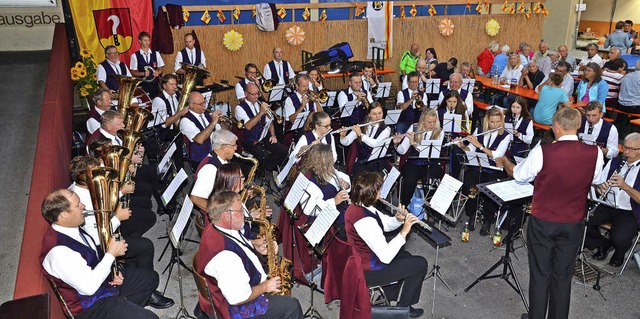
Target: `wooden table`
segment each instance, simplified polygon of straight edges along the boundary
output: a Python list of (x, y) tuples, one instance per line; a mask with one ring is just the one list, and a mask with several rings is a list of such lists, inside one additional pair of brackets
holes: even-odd
[[(539, 100), (539, 93), (532, 89), (526, 88), (522, 86), (518, 86), (514, 89), (508, 88), (498, 84), (499, 85), (492, 84), (491, 78), (483, 77), (479, 76), (475, 80), (481, 82), (487, 88), (504, 92), (521, 96), (526, 98), (535, 100)], [(571, 106), (575, 108), (583, 107), (587, 104), (581, 101), (571, 102)]]
[[(326, 72), (322, 72), (323, 77), (326, 79), (335, 78), (340, 78), (344, 76), (347, 77), (350, 75), (346, 74), (346, 75), (340, 72), (334, 74), (330, 74)], [(386, 67), (382, 70), (376, 69), (375, 72), (378, 75), (384, 75), (396, 73), (396, 70)]]

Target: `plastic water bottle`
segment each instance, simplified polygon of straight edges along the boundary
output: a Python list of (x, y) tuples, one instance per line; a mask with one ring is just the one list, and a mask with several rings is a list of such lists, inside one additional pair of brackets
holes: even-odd
[(467, 222), (465, 222), (464, 228), (461, 234), (461, 241), (466, 243), (467, 242), (469, 241), (470, 232), (469, 231), (469, 223)]
[(501, 245), (501, 241), (502, 237), (499, 229), (497, 229), (495, 234), (492, 239), (493, 243), (494, 246), (499, 247)]

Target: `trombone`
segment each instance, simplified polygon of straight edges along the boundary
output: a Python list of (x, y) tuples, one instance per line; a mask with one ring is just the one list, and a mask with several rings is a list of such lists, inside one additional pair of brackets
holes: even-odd
[(328, 101), (329, 97), (328, 93), (328, 89), (324, 88), (326, 89), (323, 89), (318, 92), (310, 91), (312, 90), (307, 91), (306, 95), (307, 95), (310, 101), (316, 101), (320, 103), (325, 103)]
[(256, 70), (257, 74), (256, 75), (256, 81), (260, 81), (260, 85), (259, 86), (261, 90), (265, 93), (267, 93), (271, 92), (271, 91), (275, 85), (274, 81), (270, 79), (265, 80), (263, 76), (259, 70)]

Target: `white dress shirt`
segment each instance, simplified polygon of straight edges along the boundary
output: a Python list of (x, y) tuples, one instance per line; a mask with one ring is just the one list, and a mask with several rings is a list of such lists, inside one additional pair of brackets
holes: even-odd
[[(472, 115), (474, 107), (473, 100), (473, 96), (472, 92), (468, 92), (467, 96), (464, 100), (464, 103), (467, 108), (467, 118), (470, 119), (472, 118)], [(442, 91), (439, 93), (438, 100), (438, 105), (440, 105), (444, 99), (444, 95)], [(457, 91), (461, 93), (462, 88)]]
[[(512, 134), (508, 134), (499, 144), (496, 150), (492, 150), (492, 159), (498, 158), (504, 156), (509, 147), (509, 144), (511, 140)], [(493, 144), (496, 138), (498, 137), (499, 131), (495, 131), (488, 134), (483, 135), (483, 144), (485, 148), (489, 148), (491, 144)], [(473, 144), (469, 144), (469, 148), (470, 152), (475, 152), (476, 148)], [(477, 127), (473, 134), (476, 135), (478, 132)]]
[[(387, 127), (379, 134), (377, 138), (372, 137), (376, 134), (380, 127), (379, 123), (376, 124), (367, 127), (367, 132), (362, 134), (361, 141), (368, 146), (372, 148), (380, 147), (388, 142), (387, 138), (388, 139), (391, 133), (391, 128)], [(351, 145), (358, 137), (354, 131), (350, 131), (345, 137), (340, 140), (341, 144), (345, 146)], [(365, 160), (363, 159), (357, 159), (360, 160)]]
[[(342, 108), (349, 102), (347, 94), (345, 91), (340, 91), (337, 98), (338, 100), (338, 105), (341, 109)], [(367, 95), (367, 99), (369, 103), (373, 103), (373, 100), (370, 92), (366, 91), (365, 91)], [(353, 91), (349, 86), (348, 93), (349, 95), (353, 95)], [(353, 99), (354, 100), (356, 100), (355, 95)]]
[(383, 228), (380, 227), (375, 218), (367, 216), (354, 223), (354, 227), (359, 236), (379, 259), (383, 264), (389, 264), (397, 254), (402, 247), (406, 243), (406, 239), (402, 235), (398, 234), (391, 240), (387, 242), (383, 232), (392, 231), (403, 225), (403, 222), (399, 221), (393, 216), (389, 216), (380, 212), (372, 206), (368, 207), (363, 208), (379, 216), (382, 222)]
[[(224, 297), (230, 305), (236, 305), (246, 300), (250, 297), (252, 291), (249, 283), (250, 278), (245, 269), (242, 259), (235, 253), (230, 251), (224, 250), (213, 257), (204, 268), (204, 272), (217, 280), (218, 286)], [(251, 242), (243, 236), (236, 230), (229, 230), (216, 226), (221, 231), (231, 236), (241, 248), (262, 276), (260, 282), (264, 282), (267, 278), (259, 259), (253, 251), (253, 250), (245, 246), (253, 247)]]
[[(169, 116), (167, 113), (166, 103), (162, 98), (158, 96), (153, 99), (152, 104), (152, 114), (154, 115), (154, 119), (149, 123), (153, 126), (160, 125), (164, 128), (166, 128), (165, 124), (166, 120)], [(162, 93), (165, 99), (169, 101), (173, 116), (177, 113), (178, 102), (177, 93), (170, 96), (167, 92), (163, 90)]]
[[(541, 145), (539, 144), (531, 150), (526, 158), (520, 163), (514, 167), (513, 176), (515, 180), (522, 182), (532, 182), (543, 167), (543, 153)], [(596, 183), (598, 180), (598, 176), (602, 171), (604, 163), (602, 152), (597, 152), (597, 161), (595, 167), (592, 183)], [(577, 141), (578, 137), (575, 135), (565, 135), (557, 139), (560, 141)]]
[[(403, 93), (400, 90), (397, 95), (396, 100), (396, 104), (399, 108), (399, 105), (404, 104), (406, 101)], [(427, 96), (423, 93), (421, 97), (422, 101), (424, 102), (425, 106), (429, 107), (428, 102)], [(415, 100), (411, 102), (411, 104), (406, 108), (411, 108), (415, 109), (415, 106), (416, 100)], [(413, 90), (409, 89), (408, 88), (409, 95), (409, 99), (413, 96), (414, 92)], [(420, 92), (416, 90), (415, 92)]]
[[(236, 97), (238, 101), (245, 98), (245, 93), (244, 89), (240, 83), (239, 81), (237, 84), (236, 82), (235, 89)], [(246, 84), (254, 82), (252, 81), (251, 81), (245, 77), (244, 81), (245, 79)]]
[[(191, 194), (192, 195), (203, 198), (208, 199), (213, 191), (213, 187), (214, 183), (217, 173), (217, 166), (210, 164), (205, 164), (197, 173), (197, 179), (195, 180)], [(222, 165), (228, 163), (228, 162), (218, 156), (218, 159)], [(212, 157), (210, 153), (207, 157)]]
[[(235, 108), (235, 116), (237, 120), (245, 121), (243, 122), (246, 123), (251, 119), (244, 109), (238, 105)], [(270, 125), (273, 120), (274, 119), (270, 119), (266, 114), (262, 115), (265, 119), (265, 125), (260, 135), (258, 141), (262, 141), (266, 137), (269, 132)], [(247, 100), (245, 101), (249, 106), (256, 117), (260, 110), (260, 102), (256, 101), (257, 102), (252, 103)]]
[[(631, 201), (633, 200), (626, 191), (621, 190), (619, 187), (612, 187), (610, 192), (605, 200), (610, 203), (614, 203), (618, 207), (623, 210), (632, 210)], [(636, 160), (635, 162), (629, 163), (621, 168), (619, 175), (625, 177), (625, 182), (632, 187), (633, 187), (637, 178), (640, 164), (640, 160)], [(611, 168), (612, 161), (609, 161), (603, 170), (598, 176), (597, 181), (593, 184), (602, 184), (608, 180), (607, 175)]]
[[(296, 156), (302, 147), (310, 144), (305, 136), (306, 135), (302, 135), (297, 142), (294, 147), (294, 148), (291, 153), (291, 156)], [(335, 139), (331, 133), (328, 134), (328, 135), (330, 139), (330, 145), (332, 149), (332, 152), (334, 163), (337, 161), (337, 153), (335, 145)], [(312, 133), (316, 139), (317, 140), (320, 136), (313, 129)], [(321, 141), (319, 143), (327, 145), (326, 138), (327, 137), (323, 137)], [(296, 163), (299, 159), (296, 158)]]
[[(102, 124), (92, 117), (89, 117), (86, 123), (88, 134), (90, 135), (100, 128), (101, 125)], [(105, 111), (102, 110), (96, 107), (94, 107), (97, 113), (101, 116)]]
[[(619, 152), (618, 145), (618, 139), (619, 135), (616, 126), (612, 125), (608, 135), (605, 147), (607, 148), (606, 158), (612, 159), (617, 156)], [(589, 123), (585, 121), (585, 127), (583, 131), (579, 132), (579, 136), (583, 137), (584, 139), (592, 142), (596, 140), (599, 135), (603, 125), (604, 120), (600, 119), (594, 126), (593, 124), (593, 130), (590, 136), (588, 134), (589, 127)]]
[[(534, 136), (533, 124), (533, 120), (531, 119), (528, 124), (526, 129), (526, 133), (525, 134), (521, 134), (517, 137), (513, 136), (514, 141), (516, 138), (521, 141), (525, 143), (530, 145)], [(523, 117), (520, 117), (515, 121), (514, 125), (514, 129), (515, 129), (519, 128), (523, 121)], [(521, 154), (519, 155), (515, 155), (518, 156), (523, 155)]]
[(109, 133), (102, 128), (99, 128), (100, 131), (102, 135), (103, 135), (111, 140), (111, 144), (113, 145), (117, 145), (122, 146), (122, 141), (120, 138), (120, 137), (113, 135)]
[[(102, 65), (103, 64), (98, 64), (96, 70), (96, 72), (97, 82), (102, 81), (106, 83), (107, 79), (107, 75), (106, 71)], [(129, 70), (125, 64), (125, 68), (126, 74), (122, 74), (120, 67), (120, 64), (123, 62), (117, 61), (115, 64), (108, 60), (107, 59), (108, 64), (112, 67), (116, 74), (121, 75), (131, 76), (131, 74)]]
[[(195, 60), (196, 60), (195, 56), (196, 52), (195, 46), (194, 49), (185, 48), (187, 52), (188, 58), (189, 56), (189, 61), (183, 61), (181, 51), (178, 51), (175, 58), (174, 72), (182, 68), (181, 62), (187, 62), (195, 65)], [(206, 67), (206, 59), (204, 53), (201, 49), (201, 65), (205, 67)]]
[[(42, 263), (43, 268), (48, 274), (61, 280), (69, 285), (82, 295), (89, 296), (95, 294), (110, 273), (112, 265), (115, 259), (113, 255), (106, 253), (101, 261), (92, 269), (88, 266), (86, 260), (77, 252), (65, 246), (60, 245), (53, 248), (46, 255)], [(56, 224), (52, 224), (53, 229), (72, 238), (82, 244), (87, 245), (97, 253), (96, 247), (92, 242), (90, 238), (82, 238), (78, 227), (69, 228), (60, 226)]]
[[(326, 209), (330, 210), (337, 211), (336, 205), (333, 197), (324, 200), (322, 191), (316, 184), (312, 182), (308, 186), (306, 190), (309, 194), (310, 198), (309, 202), (303, 208), (303, 214), (310, 216), (318, 216), (321, 212), (316, 207), (315, 203), (319, 201), (323, 201), (326, 206)], [(335, 176), (329, 180), (328, 183), (337, 189), (339, 189), (338, 182), (335, 177), (336, 177), (345, 181), (350, 185), (351, 185), (350, 179), (348, 175), (342, 172), (335, 170)]]
[[(295, 113), (297, 109), (293, 104), (293, 102), (290, 96), (285, 99), (284, 109), (285, 115), (284, 115), (286, 120), (289, 121), (289, 117)], [(296, 90), (294, 94), (298, 97), (300, 103), (302, 103), (302, 100), (303, 96), (297, 91)], [(304, 107), (303, 111), (302, 112), (310, 111), (308, 103)]]
[[(74, 182), (67, 188), (77, 194), (80, 199), (80, 202), (85, 206), (85, 210), (94, 210), (93, 204), (91, 198), (90, 191), (86, 188), (80, 187)], [(84, 217), (85, 221), (82, 227), (92, 238), (94, 242), (98, 245), (100, 245), (99, 235), (98, 233), (96, 219), (94, 213)], [(112, 230), (115, 231), (118, 229), (121, 223), (119, 219), (114, 215), (111, 219)]]
[[(193, 142), (194, 137), (202, 131), (190, 120), (184, 118), (180, 120), (180, 130), (183, 135), (188, 138), (189, 142)], [(206, 128), (210, 124), (207, 118), (204, 113), (200, 114), (194, 112), (190, 110), (189, 112), (196, 117), (203, 127)], [(220, 129), (220, 124), (217, 122), (215, 130)]]
[[(137, 70), (138, 68), (138, 63), (137, 56), (135, 53), (131, 55), (130, 64), (129, 66), (131, 70)], [(152, 50), (150, 48), (148, 52), (143, 51), (143, 49), (140, 49), (139, 51), (145, 60), (146, 64), (150, 64)], [(155, 67), (156, 69), (159, 68), (163, 67), (165, 64), (159, 52), (155, 50), (155, 54), (157, 63)]]
[[(412, 141), (411, 141), (405, 136), (397, 147), (397, 152), (401, 155), (403, 155), (407, 153), (410, 149), (412, 145)], [(423, 133), (423, 141), (428, 140), (430, 140), (433, 132), (432, 131), (428, 131)], [(444, 138), (444, 134), (442, 131), (437, 139), (441, 142), (442, 142)], [(414, 132), (414, 129), (409, 130)], [(414, 126), (415, 128), (415, 123)]]
[[(285, 62), (286, 61), (279, 61), (273, 60), (279, 79), (278, 85), (283, 84), (285, 84), (284, 77), (283, 62)], [(263, 76), (265, 79), (271, 79), (272, 77), (271, 70), (269, 66), (269, 62), (264, 66), (263, 73), (262, 72)], [(295, 73), (290, 63), (286, 62), (287, 63), (289, 74), (289, 79), (293, 79), (295, 77)]]

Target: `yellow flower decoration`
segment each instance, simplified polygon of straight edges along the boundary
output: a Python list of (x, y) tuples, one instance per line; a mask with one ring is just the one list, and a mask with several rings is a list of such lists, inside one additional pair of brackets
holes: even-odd
[(80, 79), (78, 75), (76, 73), (72, 73), (71, 76), (72, 81), (78, 81)]
[(94, 87), (90, 84), (87, 84), (82, 87), (85, 89), (91, 89)]
[(235, 51), (239, 50), (243, 45), (243, 41), (242, 34), (239, 33), (234, 30), (227, 31), (224, 35), (223, 43), (228, 50)]
[(486, 22), (485, 29), (488, 35), (493, 36), (497, 35), (499, 31), (500, 27), (499, 23), (494, 19), (490, 19), (487, 23)]
[(82, 78), (84, 78), (87, 74), (87, 73), (85, 69), (80, 69), (78, 73), (78, 76)]
[(97, 81), (97, 75), (95, 72), (93, 75), (93, 80), (96, 81)]
[(86, 91), (82, 91), (81, 89), (80, 94), (82, 97), (86, 97), (90, 94)]
[(286, 37), (288, 43), (292, 45), (300, 45), (305, 39), (305, 33), (302, 28), (296, 25), (294, 25), (287, 30), (286, 33), (285, 37)]
[(87, 57), (85, 58), (91, 57), (92, 52), (90, 50), (86, 49), (82, 49), (81, 51), (80, 49), (80, 55), (83, 57)]
[(85, 69), (85, 65), (81, 62), (76, 62), (75, 64), (75, 68), (80, 69)]
[(75, 75), (77, 76), (78, 74), (78, 69), (77, 69), (74, 67), (73, 66), (70, 70), (70, 72), (72, 76)]

